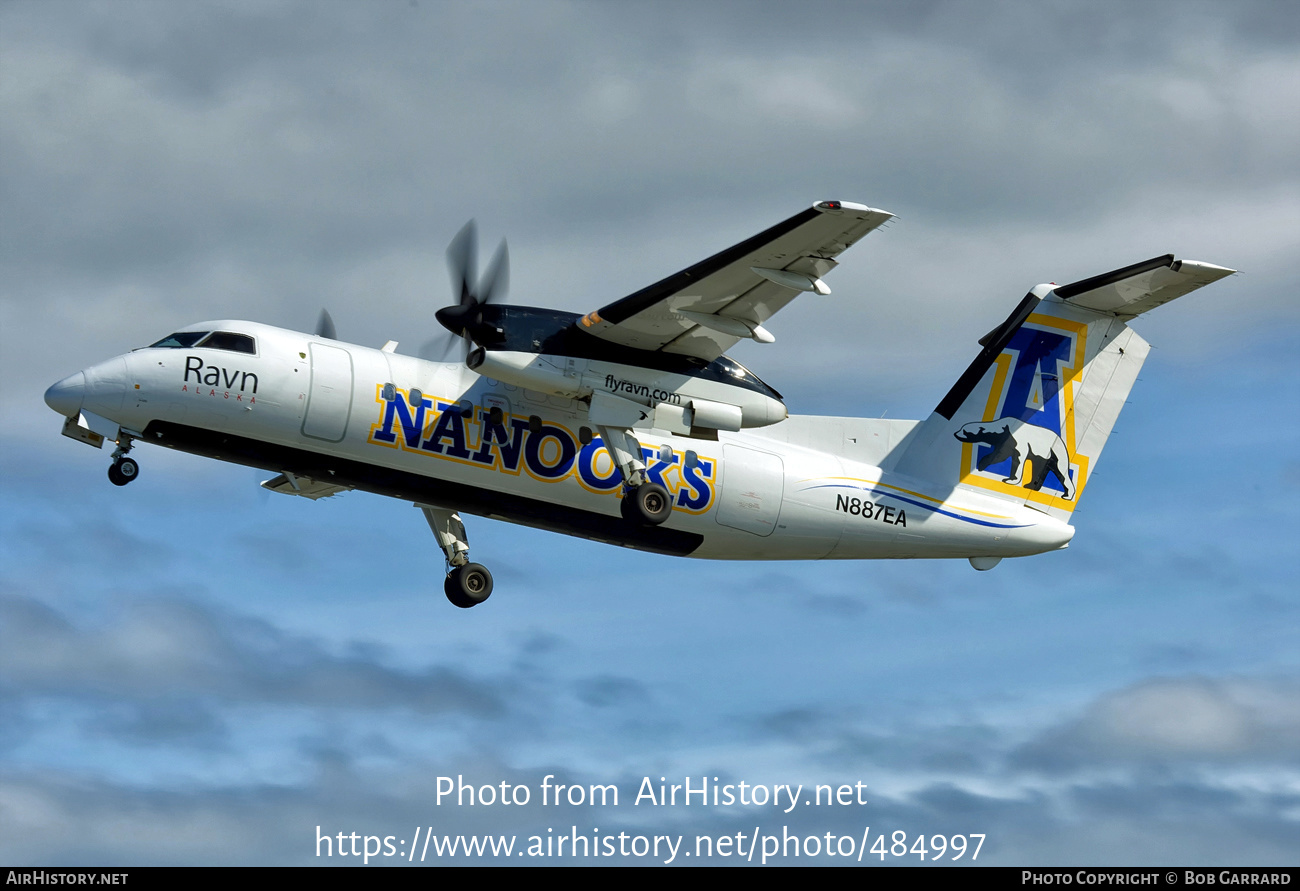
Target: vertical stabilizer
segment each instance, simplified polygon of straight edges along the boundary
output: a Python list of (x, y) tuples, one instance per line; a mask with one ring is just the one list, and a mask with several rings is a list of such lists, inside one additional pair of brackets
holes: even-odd
[(1038, 509), (1068, 522), (1149, 350), (1149, 345), (1124, 323), (1137, 315), (1233, 272), (1226, 268), (1164, 256), (1066, 286), (1040, 285), (1026, 296), (1007, 319), (980, 342), (984, 349), (923, 424), (893, 469), (902, 474), (977, 490)]

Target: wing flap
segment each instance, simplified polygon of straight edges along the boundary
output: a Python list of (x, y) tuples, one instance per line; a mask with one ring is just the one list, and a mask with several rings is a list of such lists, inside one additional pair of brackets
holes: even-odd
[(732, 324), (704, 325), (682, 313), (717, 315), (742, 321), (750, 329), (761, 325), (804, 290), (827, 291), (819, 279), (836, 266), (835, 256), (892, 217), (891, 213), (848, 202), (821, 202), (759, 234), (667, 278), (583, 317), (579, 324), (588, 333), (628, 347), (685, 354), (712, 361), (740, 340)]
[(264, 488), (278, 493), (305, 497), (314, 500), (325, 497), (329, 497), (344, 491), (349, 491), (353, 487), (318, 481), (307, 477), (284, 472), (269, 480), (263, 481), (260, 485)]

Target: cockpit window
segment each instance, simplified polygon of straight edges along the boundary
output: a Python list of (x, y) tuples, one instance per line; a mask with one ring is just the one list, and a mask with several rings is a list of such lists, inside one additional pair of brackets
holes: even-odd
[(717, 366), (724, 372), (742, 383), (746, 383), (759, 389), (769, 390), (778, 399), (782, 398), (780, 394), (742, 365), (726, 356), (721, 356), (712, 363)]
[(211, 334), (208, 338), (197, 345), (205, 348), (256, 354), (256, 348), (254, 338), (248, 335), (230, 332), (222, 332), (218, 331)]
[(193, 346), (201, 339), (207, 336), (209, 332), (200, 331), (198, 332), (177, 332), (151, 345), (151, 348), (187, 348)]

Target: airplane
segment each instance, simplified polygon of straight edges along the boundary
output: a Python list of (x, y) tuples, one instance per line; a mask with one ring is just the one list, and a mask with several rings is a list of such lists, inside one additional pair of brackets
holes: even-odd
[(801, 293), (823, 302), (838, 255), (893, 217), (889, 212), (846, 201), (821, 201), (747, 240), (585, 315), (500, 302), (509, 274), (505, 242), (479, 279), (472, 220), (447, 249), (457, 301), (436, 311), (437, 321), (464, 344), (464, 361), (438, 362), (342, 341), (325, 311), (313, 335), (237, 319), (201, 322), (65, 378), (48, 388), (44, 401), (64, 418), (63, 434), (98, 448), (114, 442), (109, 479), (120, 487), (139, 477), (132, 449), (145, 442), (269, 471), (268, 490), (313, 500), (356, 489), (409, 501), (422, 511), (446, 560), (445, 594), (456, 607), (471, 608), (493, 593), (491, 572), (471, 561), (462, 512), (674, 556), (741, 560), (966, 558), (976, 570), (990, 570), (1002, 560), (1066, 548), (1076, 531), (1069, 522), (1150, 347), (1127, 322), (1235, 270), (1168, 254), (1066, 285), (1038, 284), (984, 337), (975, 359), (925, 420), (790, 415), (780, 393), (724, 353), (742, 339), (773, 343), (768, 320)]

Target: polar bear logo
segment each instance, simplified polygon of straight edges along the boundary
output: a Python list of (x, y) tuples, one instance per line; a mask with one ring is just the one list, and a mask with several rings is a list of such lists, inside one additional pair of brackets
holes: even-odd
[[(1022, 485), (1034, 491), (1040, 490), (1049, 470), (1060, 481), (1064, 491), (1063, 498), (1072, 499), (1077, 490), (1070, 476), (1070, 455), (1062, 438), (1048, 429), (1030, 424), (1014, 416), (1005, 416), (994, 421), (965, 423), (953, 436), (961, 442), (973, 443), (978, 442), (991, 446), (992, 451), (977, 462), (977, 469), (982, 471), (1009, 458), (1011, 463), (1008, 475), (1003, 481), (1013, 485)], [(1024, 482), (1025, 463), (1028, 458), (1033, 462), (1033, 477), (1028, 483)]]

